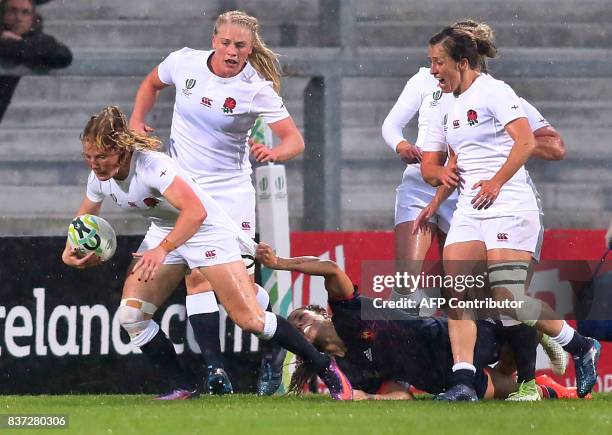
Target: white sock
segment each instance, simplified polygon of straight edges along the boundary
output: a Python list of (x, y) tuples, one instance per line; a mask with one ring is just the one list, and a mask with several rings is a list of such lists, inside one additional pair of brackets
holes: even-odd
[(265, 311), (264, 314), (264, 328), (262, 333), (258, 335), (258, 338), (265, 340), (270, 340), (275, 334), (277, 327), (277, 319), (275, 314), (270, 312)]
[(463, 369), (470, 370), (475, 373), (476, 373), (476, 369), (474, 365), (469, 363), (463, 362), (459, 362), (461, 363), (457, 363), (452, 366), (452, 371), (455, 372)]
[(214, 291), (209, 291), (201, 293), (186, 296), (186, 310), (187, 316), (190, 316), (196, 314), (213, 313), (219, 311), (217, 301), (215, 296)]
[(258, 284), (256, 282), (255, 285), (258, 290), (256, 296), (257, 301), (260, 307), (265, 311), (267, 309), (270, 300), (269, 295), (265, 289)]
[(154, 320), (149, 320), (146, 328), (139, 334), (131, 338), (131, 341), (134, 346), (140, 347), (146, 344), (152, 340), (158, 332), (160, 328), (158, 324)]
[(574, 336), (575, 330), (564, 321), (563, 326), (558, 336), (552, 337), (551, 338), (553, 341), (562, 346), (564, 346), (568, 344)]

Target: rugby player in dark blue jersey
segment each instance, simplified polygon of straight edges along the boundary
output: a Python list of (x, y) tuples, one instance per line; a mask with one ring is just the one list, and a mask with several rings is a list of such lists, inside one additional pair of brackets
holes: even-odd
[[(403, 386), (407, 383), (422, 391), (433, 394), (443, 393), (452, 373), (452, 360), (447, 321), (442, 318), (415, 318), (400, 310), (373, 308), (372, 299), (360, 296), (350, 279), (334, 262), (312, 257), (283, 258), (276, 255), (270, 246), (260, 243), (257, 249), (257, 259), (266, 267), (279, 270), (287, 270), (324, 277), (333, 316), (329, 316), (324, 307), (308, 306), (294, 310), (288, 318), (318, 349), (334, 356), (338, 364), (350, 380), (355, 392), (354, 399), (407, 399), (411, 397)], [(478, 321), (475, 357), (477, 394), (480, 399), (505, 398), (519, 387), (512, 376), (514, 369), (505, 361), (494, 369), (487, 367), (499, 360), (504, 337), (504, 328), (490, 321)], [(542, 397), (576, 397), (575, 389), (566, 388), (548, 379), (545, 386), (541, 384), (539, 390)], [(293, 375), (291, 391), (299, 392), (312, 373), (302, 366)]]

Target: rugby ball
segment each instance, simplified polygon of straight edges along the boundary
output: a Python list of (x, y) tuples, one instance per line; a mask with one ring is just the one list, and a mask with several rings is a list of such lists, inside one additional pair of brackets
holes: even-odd
[(106, 261), (114, 255), (117, 245), (115, 232), (110, 224), (102, 217), (86, 214), (77, 217), (72, 220), (68, 229), (68, 240), (71, 247), (76, 248), (84, 255), (93, 252), (100, 257), (102, 261)]

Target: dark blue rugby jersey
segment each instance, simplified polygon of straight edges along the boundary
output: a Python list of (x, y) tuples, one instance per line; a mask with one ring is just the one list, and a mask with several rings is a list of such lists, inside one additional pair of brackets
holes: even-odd
[[(406, 315), (404, 320), (397, 320), (399, 310), (394, 310), (392, 320), (362, 320), (362, 304), (371, 304), (372, 300), (356, 294), (352, 299), (341, 301), (329, 301), (333, 315), (332, 320), (338, 334), (348, 348), (345, 358), (338, 359), (339, 364), (356, 388), (372, 393), (376, 391), (382, 382), (389, 380), (408, 382), (417, 388), (434, 394), (443, 391), (452, 364), (447, 322), (443, 319), (432, 318), (420, 319)], [(386, 317), (383, 312), (379, 317)]]
[[(418, 389), (433, 394), (441, 393), (447, 388), (453, 362), (448, 332), (447, 320), (442, 318), (415, 318), (399, 310), (377, 310), (378, 320), (362, 320), (362, 310), (372, 309), (372, 299), (362, 297), (356, 292), (351, 299), (340, 301), (329, 300), (333, 315), (332, 320), (338, 334), (348, 348), (344, 358), (339, 358), (338, 363), (349, 378), (354, 387), (373, 394), (384, 381), (401, 381), (409, 383)], [(475, 365), (480, 368), (496, 361), (498, 357), (498, 344), (495, 338), (495, 325), (482, 321), (478, 321), (478, 336), (475, 357)], [(373, 318), (370, 314), (365, 318)], [(399, 316), (405, 320), (397, 320)]]

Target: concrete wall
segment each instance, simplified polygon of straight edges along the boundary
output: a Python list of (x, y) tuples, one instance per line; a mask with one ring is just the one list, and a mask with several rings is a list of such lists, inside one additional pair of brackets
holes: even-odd
[[(79, 133), (89, 115), (107, 104), (117, 104), (128, 112), (141, 77), (25, 76), (0, 126), (0, 234), (61, 234), (82, 198), (87, 171), (80, 159)], [(612, 3), (601, 0), (524, 1), (478, 0), (465, 1), (353, 0), (356, 22), (354, 38), (359, 48), (370, 50), (384, 49), (405, 57), (404, 49), (424, 48), (429, 35), (451, 21), (467, 16), (487, 20), (497, 31), (497, 41), (502, 56), (563, 54), (570, 62), (595, 57), (612, 58)], [(325, 13), (316, 0), (273, 1), (269, 0), (231, 1), (97, 0), (85, 2), (56, 0), (42, 7), (46, 30), (73, 47), (76, 60), (84, 53), (101, 55), (155, 53), (160, 61), (167, 52), (183, 46), (208, 47), (214, 18), (227, 7), (242, 7), (260, 18), (264, 39), (281, 53), (284, 45), (318, 46), (324, 38), (318, 26), (318, 15)], [(588, 71), (582, 76), (556, 77), (557, 64), (550, 62), (551, 78), (508, 78), (491, 63), (494, 75), (509, 82), (519, 94), (532, 102), (563, 135), (569, 152), (565, 162), (532, 162), (528, 166), (543, 195), (547, 227), (604, 228), (612, 214), (612, 147), (608, 133), (612, 125), (612, 78)], [(394, 189), (401, 179), (402, 165), (380, 137), (380, 125), (413, 71), (406, 71), (405, 77), (371, 78), (347, 78), (343, 79), (342, 180), (342, 229), (390, 229), (393, 224)], [(292, 229), (300, 230), (303, 205), (301, 160), (288, 164)], [(281, 91), (289, 109), (300, 127), (303, 119), (302, 94), (308, 80), (301, 78), (286, 78)], [(172, 113), (173, 90), (165, 90), (149, 120), (163, 138), (167, 137)], [(120, 232), (139, 232), (146, 227), (143, 221), (123, 216), (109, 206), (107, 212)], [(414, 124), (405, 131), (409, 139), (415, 137)]]

